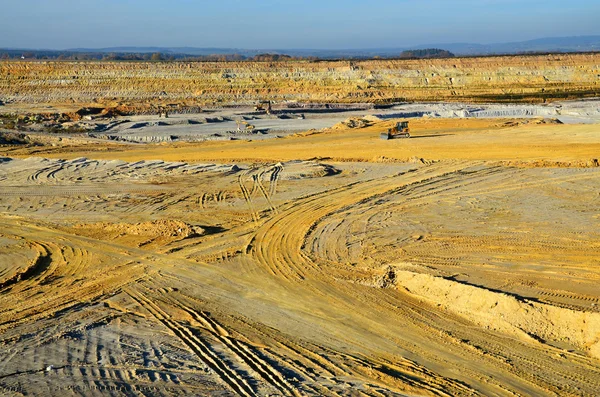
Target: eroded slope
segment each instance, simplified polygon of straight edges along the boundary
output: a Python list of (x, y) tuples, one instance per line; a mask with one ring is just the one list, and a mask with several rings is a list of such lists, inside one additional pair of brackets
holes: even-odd
[(100, 62), (27, 62), (5, 61), (0, 63), (0, 95), (3, 101), (33, 104), (49, 103), (67, 105), (71, 107), (84, 104), (123, 105), (121, 111), (150, 111), (149, 103), (178, 104), (184, 108), (218, 104), (242, 103), (251, 104), (258, 100), (318, 102), (435, 101), (453, 100), (484, 101), (531, 101), (540, 102), (546, 99), (599, 95), (598, 76), (600, 72), (600, 54), (565, 54), (554, 55), (388, 61), (384, 60), (324, 62), (239, 62), (222, 63), (200, 62), (196, 63)]

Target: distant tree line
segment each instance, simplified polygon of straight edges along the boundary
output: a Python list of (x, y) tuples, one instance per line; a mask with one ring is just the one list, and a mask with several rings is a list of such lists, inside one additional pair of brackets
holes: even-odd
[[(456, 55), (446, 50), (433, 48), (429, 49), (406, 50), (398, 54), (382, 55), (371, 54), (367, 55), (345, 56), (292, 56), (284, 54), (260, 54), (252, 56), (248, 56), (234, 53), (230, 54), (194, 55), (177, 53), (120, 52), (116, 53), (43, 50), (26, 50), (4, 49), (0, 48), (0, 61), (12, 59), (39, 60), (93, 61), (172, 61), (205, 62), (254, 61), (262, 62), (291, 61), (316, 61), (321, 62), (343, 60), (394, 59), (452, 58)], [(520, 51), (506, 53), (458, 55), (463, 58), (499, 57), (506, 56), (535, 56), (571, 53), (588, 54), (598, 54), (600, 51), (565, 52), (561, 51)]]
[[(0, 59), (53, 60), (86, 61), (175, 61), (182, 61), (195, 62), (210, 61), (214, 62), (237, 61), (275, 62), (286, 61), (317, 60), (321, 58), (314, 56), (292, 56), (284, 54), (267, 53), (250, 56), (246, 56), (239, 54), (194, 55), (169, 53), (122, 53), (59, 51), (38, 50), (34, 51), (12, 50), (0, 50)], [(382, 57), (375, 55), (374, 59), (391, 58), (407, 59), (412, 58), (449, 58), (455, 55), (446, 50), (431, 48), (405, 51), (396, 56)], [(342, 57), (338, 59), (365, 59), (369, 57)]]
[(305, 60), (315, 60), (319, 58), (315, 57), (294, 57), (283, 54), (259, 54), (255, 56), (246, 56), (239, 54), (222, 54), (200, 55), (179, 54), (167, 53), (125, 53), (83, 52), (59, 51), (32, 51), (4, 50), (0, 49), (0, 59), (53, 60), (88, 61), (171, 61), (179, 60), (184, 61), (260, 61), (265, 62), (282, 61)]
[(446, 50), (434, 48), (424, 49), (410, 50), (404, 51), (400, 54), (400, 58), (416, 58), (420, 59), (425, 58), (451, 58), (456, 56), (454, 54)]

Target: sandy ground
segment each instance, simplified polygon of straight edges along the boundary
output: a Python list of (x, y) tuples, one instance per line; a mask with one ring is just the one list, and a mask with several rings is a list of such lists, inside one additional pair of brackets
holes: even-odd
[(584, 163), (600, 157), (600, 124), (575, 124), (571, 125), (545, 124), (540, 120), (488, 119), (436, 119), (420, 118), (410, 121), (412, 139), (384, 141), (379, 138), (379, 133), (394, 125), (395, 119), (378, 122), (365, 128), (352, 129), (336, 128), (292, 134), (284, 138), (252, 141), (214, 141), (197, 143), (127, 144), (102, 140), (66, 139), (52, 145), (34, 146), (7, 146), (3, 149), (6, 156), (28, 157), (33, 155), (57, 158), (70, 158), (85, 157), (97, 159), (118, 159), (127, 161), (154, 160), (189, 162), (264, 162), (275, 163), (279, 161), (304, 160), (323, 158), (333, 161), (358, 161), (371, 162), (428, 160), (463, 160), (535, 162)]
[(251, 396), (317, 396), (528, 395), (595, 396), (600, 388), (600, 189), (600, 132), (598, 124), (538, 124), (534, 120), (421, 118), (411, 122), (413, 139), (381, 141), (377, 134), (395, 121), (388, 120), (360, 129), (339, 128), (290, 135), (282, 139), (141, 145), (73, 139), (42, 145), (3, 145), (0, 151), (0, 214), (0, 388), (5, 395), (116, 396), (232, 395)]
[[(600, 123), (600, 100), (589, 100), (585, 101), (570, 101), (548, 105), (502, 105), (492, 104), (475, 106), (464, 104), (403, 104), (384, 109), (356, 110), (336, 113), (301, 111), (295, 109), (293, 113), (288, 113), (284, 108), (271, 115), (253, 115), (252, 108), (229, 110), (220, 110), (212, 111), (208, 114), (174, 115), (167, 119), (156, 116), (136, 116), (117, 119), (118, 124), (108, 130), (92, 135), (135, 142), (188, 141), (224, 140), (255, 140), (284, 137), (292, 133), (325, 129), (352, 117), (373, 116), (382, 120), (403, 118), (410, 120), (424, 118), (524, 118), (551, 118), (566, 124), (587, 124)], [(243, 132), (244, 126), (240, 126), (241, 133), (235, 120), (244, 120), (256, 127), (254, 132)], [(208, 122), (207, 120), (224, 120)]]
[[(371, 108), (334, 112), (323, 109), (289, 109), (285, 104), (279, 105), (271, 116), (254, 112), (252, 107), (243, 107), (232, 109), (216, 109), (194, 114), (171, 114), (169, 118), (162, 118), (157, 115), (142, 115), (126, 117), (119, 117), (109, 120), (82, 121), (80, 125), (97, 130), (89, 134), (94, 137), (140, 143), (182, 141), (257, 140), (285, 137), (293, 133), (329, 128), (349, 118), (364, 117), (368, 116), (383, 120), (403, 118), (409, 120), (418, 120), (422, 118), (486, 119), (495, 118), (522, 118), (526, 119), (543, 118), (557, 120), (566, 124), (589, 124), (600, 123), (600, 99), (595, 99), (558, 102), (545, 105), (508, 104), (490, 104), (472, 105), (461, 103), (422, 103), (400, 104), (383, 109)], [(254, 126), (255, 131), (246, 131), (244, 125), (238, 125), (237, 121), (244, 121)], [(14, 112), (24, 111), (19, 105), (6, 107)]]

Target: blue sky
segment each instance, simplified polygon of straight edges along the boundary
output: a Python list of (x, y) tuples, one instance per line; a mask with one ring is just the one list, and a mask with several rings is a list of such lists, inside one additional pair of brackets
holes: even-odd
[(401, 47), (423, 44), (462, 42), (486, 43), (515, 41), (554, 36), (600, 35), (600, 0), (382, 0), (378, 1), (334, 0), (259, 1), (225, 0), (202, 1), (184, 0), (0, 0), (3, 16), (0, 25), (0, 47), (41, 48), (64, 49), (78, 47), (147, 46), (188, 46), (199, 47), (339, 49)]

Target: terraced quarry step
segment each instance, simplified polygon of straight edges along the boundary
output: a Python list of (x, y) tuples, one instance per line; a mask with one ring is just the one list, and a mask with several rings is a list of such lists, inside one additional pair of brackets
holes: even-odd
[(352, 102), (419, 101), (540, 102), (547, 100), (599, 95), (600, 54), (563, 54), (557, 55), (522, 56), (420, 60), (382, 60), (323, 62), (197, 62), (193, 63), (177, 62), (152, 63), (148, 62), (34, 62), (0, 61), (0, 95), (5, 102), (34, 104), (49, 103), (68, 105), (76, 111), (77, 104), (115, 104), (119, 102), (127, 103), (132, 110), (143, 111), (148, 103), (178, 104), (188, 106), (241, 103), (252, 104), (259, 100), (318, 102)]

